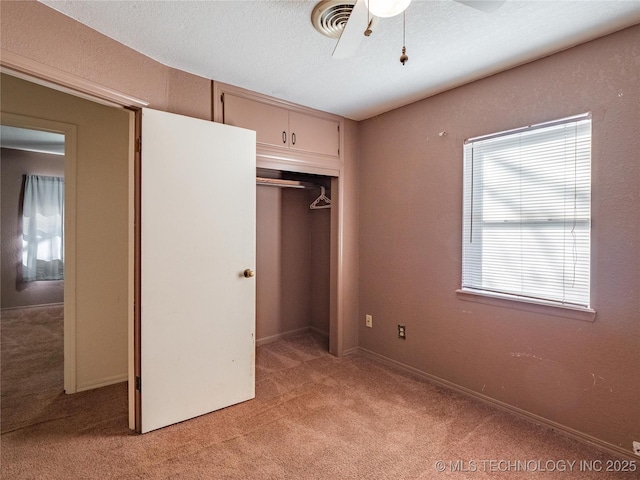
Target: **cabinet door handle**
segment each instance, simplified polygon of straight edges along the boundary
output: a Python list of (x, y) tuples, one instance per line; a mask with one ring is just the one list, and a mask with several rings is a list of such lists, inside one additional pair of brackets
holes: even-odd
[(286, 144), (287, 134), (286, 136), (286, 131), (283, 131), (282, 134), (282, 139), (284, 144)]
[(296, 143), (296, 134), (294, 133), (293, 132), (291, 137), (292, 141), (292, 144), (295, 145)]

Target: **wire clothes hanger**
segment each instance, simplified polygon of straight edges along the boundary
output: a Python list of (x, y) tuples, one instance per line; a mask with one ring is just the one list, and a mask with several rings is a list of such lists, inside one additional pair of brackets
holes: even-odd
[(325, 187), (320, 186), (321, 192), (320, 196), (310, 204), (310, 209), (322, 209), (331, 208), (331, 199), (325, 196)]

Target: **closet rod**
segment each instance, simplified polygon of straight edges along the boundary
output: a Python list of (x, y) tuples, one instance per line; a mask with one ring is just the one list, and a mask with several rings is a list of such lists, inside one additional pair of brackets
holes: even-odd
[(291, 180), (278, 179), (261, 177), (256, 177), (256, 181), (257, 185), (261, 185), (272, 186), (283, 188), (318, 188), (320, 187), (311, 183), (304, 182)]

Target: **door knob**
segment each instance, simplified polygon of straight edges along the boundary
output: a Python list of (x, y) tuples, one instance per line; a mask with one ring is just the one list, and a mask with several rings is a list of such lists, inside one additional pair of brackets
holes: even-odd
[(249, 278), (254, 277), (255, 274), (253, 270), (251, 269), (245, 269), (243, 273), (243, 275), (245, 278)]

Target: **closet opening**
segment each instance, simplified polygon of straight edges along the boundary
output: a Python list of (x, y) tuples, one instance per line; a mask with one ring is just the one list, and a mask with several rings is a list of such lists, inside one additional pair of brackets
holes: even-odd
[(258, 168), (256, 184), (256, 344), (260, 346), (291, 336), (308, 333), (321, 340), (329, 351), (330, 312), (331, 210), (331, 189), (332, 177)]

